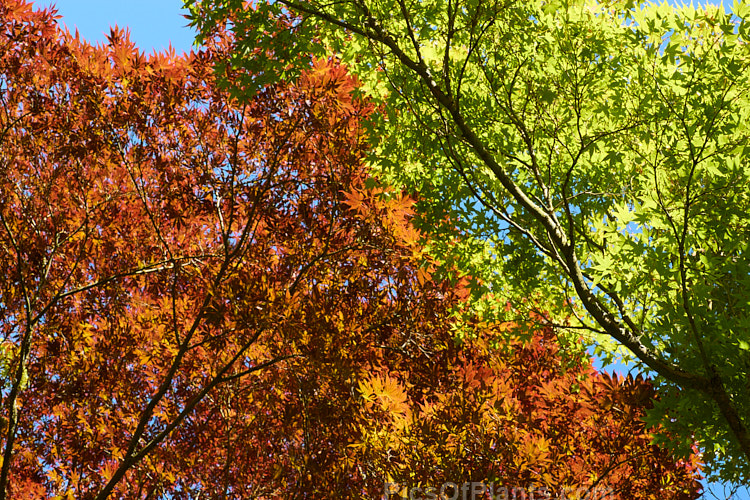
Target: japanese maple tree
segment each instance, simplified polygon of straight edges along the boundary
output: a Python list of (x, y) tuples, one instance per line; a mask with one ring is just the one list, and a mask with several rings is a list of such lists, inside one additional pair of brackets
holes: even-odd
[(487, 349), (503, 325), (472, 323), (473, 340), (455, 343), (450, 318), (467, 293), (464, 285), (434, 280), (417, 231), (409, 224), (412, 201), (396, 192), (378, 189), (361, 162), (368, 142), (361, 123), (373, 105), (352, 95), (358, 82), (333, 60), (317, 60), (293, 83), (269, 84), (250, 101), (237, 101), (215, 83), (214, 70), (232, 39), (220, 37), (199, 53), (143, 55), (129, 40), (127, 32), (114, 28), (106, 45), (94, 47), (59, 29), (51, 10), (35, 10), (23, 1), (0, 4), (0, 233), (1, 449), (0, 498), (308, 498), (381, 496), (387, 480), (420, 485), (439, 480), (533, 481), (554, 488), (610, 488), (621, 498), (693, 498), (698, 488), (696, 457), (681, 461), (651, 443), (640, 417), (652, 394), (644, 381), (620, 381), (595, 374), (585, 361), (562, 362), (552, 329), (534, 333), (532, 344), (507, 344), (505, 350)]
[[(310, 290), (328, 286), (330, 272), (343, 273), (347, 265), (393, 245), (341, 211), (341, 191), (364, 176), (358, 164), (364, 138), (357, 118), (368, 110), (367, 104), (349, 97), (354, 81), (339, 68), (323, 63), (294, 86), (272, 88), (250, 104), (237, 105), (214, 85), (212, 61), (220, 47), (186, 56), (140, 54), (122, 30), (114, 29), (106, 46), (92, 47), (59, 30), (50, 11), (34, 11), (28, 3), (8, 2), (0, 10), (2, 144), (0, 266), (3, 275), (0, 326), (3, 343), (3, 458), (0, 495), (35, 497), (46, 492), (74, 496), (138, 496), (166, 491), (200, 460), (201, 426), (215, 417), (200, 406), (215, 408), (218, 388), (274, 364), (305, 354), (320, 339), (307, 337), (290, 316), (315, 297)], [(374, 286), (395, 263), (384, 256), (369, 263)], [(386, 318), (397, 306), (385, 302), (374, 314)]]

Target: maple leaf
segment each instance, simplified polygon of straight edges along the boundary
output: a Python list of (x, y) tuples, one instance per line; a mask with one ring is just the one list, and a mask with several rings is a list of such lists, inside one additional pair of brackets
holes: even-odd
[(353, 192), (343, 192), (345, 199), (343, 202), (347, 205), (353, 210), (362, 213), (364, 213), (366, 209), (365, 199), (364, 195), (360, 192), (355, 191)]

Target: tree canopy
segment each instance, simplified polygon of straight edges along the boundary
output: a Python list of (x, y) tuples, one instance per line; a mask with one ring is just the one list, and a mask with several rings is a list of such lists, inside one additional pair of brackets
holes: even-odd
[(229, 67), (267, 68), (263, 79), (225, 79), (237, 95), (250, 95), (272, 78), (293, 74), (310, 63), (304, 54), (334, 51), (364, 82), (364, 90), (382, 105), (373, 125), (380, 142), (369, 161), (386, 181), (413, 194), (417, 201), (415, 225), (430, 234), (429, 251), (448, 266), (455, 265), (473, 279), (477, 309), (499, 319), (513, 319), (541, 306), (552, 311), (547, 324), (585, 336), (601, 356), (614, 358), (624, 353), (656, 377), (660, 400), (651, 418), (672, 432), (671, 444), (685, 451), (697, 440), (711, 472), (734, 482), (750, 479), (750, 256), (747, 249), (750, 224), (750, 170), (745, 156), (750, 116), (747, 3), (737, 2), (732, 15), (713, 7), (682, 7), (621, 1), (342, 0), (282, 0), (241, 5), (235, 1), (192, 1), (192, 21), (210, 41), (212, 30), (229, 22), (238, 39)]
[(594, 372), (587, 359), (560, 357), (556, 333), (551, 327), (530, 331), (526, 323), (496, 323), (472, 316), (473, 338), (456, 343), (451, 312), (468, 296), (466, 280), (439, 280), (411, 222), (413, 201), (399, 192), (375, 187), (363, 162), (368, 140), (363, 125), (374, 104), (353, 94), (358, 81), (334, 60), (319, 59), (292, 82), (269, 85), (249, 100), (238, 101), (216, 85), (214, 64), (223, 59), (231, 38), (219, 38), (197, 53), (144, 55), (129, 40), (127, 31), (113, 29), (106, 45), (93, 47), (58, 28), (53, 13), (19, 1), (0, 5), (0, 300), (2, 465), (0, 498), (374, 498), (407, 487), (426, 489), (456, 479), (585, 494), (602, 491), (612, 498), (694, 499), (699, 490), (697, 454), (681, 460), (652, 442), (642, 413), (654, 402), (653, 386), (639, 378), (614, 378)]

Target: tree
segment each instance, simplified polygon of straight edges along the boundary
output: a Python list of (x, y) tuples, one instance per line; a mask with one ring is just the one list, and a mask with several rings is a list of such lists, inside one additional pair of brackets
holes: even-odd
[[(114, 28), (105, 46), (93, 47), (58, 29), (51, 10), (35, 11), (24, 2), (6, 2), (0, 9), (0, 119), (2, 124), (0, 230), (2, 362), (2, 469), (0, 497), (41, 498), (353, 497), (383, 493), (386, 480), (417, 480), (427, 462), (446, 473), (472, 471), (472, 479), (492, 479), (502, 473), (506, 481), (534, 480), (552, 487), (582, 489), (610, 488), (621, 498), (694, 498), (697, 491), (697, 456), (682, 462), (651, 442), (640, 416), (652, 397), (650, 386), (641, 380), (622, 381), (593, 373), (587, 361), (560, 358), (551, 328), (537, 333), (534, 344), (502, 352), (486, 348), (506, 325), (475, 323), (476, 339), (456, 345), (450, 313), (466, 297), (466, 286), (433, 279), (410, 218), (412, 201), (394, 191), (375, 190), (362, 161), (367, 141), (360, 121), (373, 110), (370, 102), (352, 96), (357, 81), (333, 60), (318, 60), (293, 83), (268, 85), (250, 101), (238, 103), (216, 85), (213, 63), (225, 55), (227, 37), (198, 53), (142, 55), (129, 40), (127, 32)], [(374, 439), (385, 428), (391, 441), (416, 443), (430, 452), (429, 463), (406, 447), (397, 449)], [(475, 458), (439, 449), (442, 439), (492, 452)], [(463, 397), (465, 409), (475, 404), (482, 422), (452, 411)], [(621, 481), (626, 474), (643, 488), (633, 497)], [(579, 418), (568, 419), (552, 401), (563, 401)], [(518, 469), (515, 456), (540, 465)], [(395, 425), (406, 413), (412, 416), (407, 425)], [(535, 448), (549, 441), (548, 452)]]
[[(229, 19), (238, 39), (232, 65), (251, 68), (264, 61), (248, 54), (267, 53), (288, 57), (269, 69), (287, 74), (310, 63), (294, 54), (334, 49), (363, 81), (366, 90), (384, 103), (377, 127), (381, 143), (370, 161), (385, 179), (418, 197), (416, 225), (431, 234), (433, 254), (475, 278), (475, 295), (492, 298), (478, 302), (507, 318), (502, 305), (511, 300), (516, 314), (527, 315), (520, 297), (527, 297), (526, 310), (542, 306), (553, 311), (549, 324), (587, 334), (601, 356), (613, 357), (624, 348), (639, 365), (655, 375), (661, 399), (652, 417), (673, 433), (672, 443), (684, 451), (697, 438), (711, 471), (736, 482), (750, 479), (750, 328), (750, 264), (746, 239), (750, 225), (750, 174), (743, 156), (748, 140), (749, 97), (747, 4), (736, 3), (734, 17), (711, 8), (641, 5), (631, 1), (589, 1), (485, 2), (442, 0), (348, 0), (337, 2), (281, 0), (243, 8), (233, 2), (192, 2), (192, 21), (209, 40), (212, 30)], [(242, 81), (238, 92), (252, 93), (252, 82)], [(287, 25), (274, 24), (280, 19), (295, 20)]]
[[(193, 487), (191, 472), (204, 479), (216, 463), (203, 463), (201, 445), (226, 405), (216, 399), (233, 397), (229, 387), (275, 365), (308, 355), (324, 339), (310, 336), (297, 323), (314, 308), (316, 296), (340, 275), (351, 280), (350, 289), (362, 288), (360, 308), (346, 314), (385, 321), (403, 306), (396, 300), (384, 300), (382, 283), (403, 258), (386, 231), (344, 215), (340, 190), (362, 182), (363, 171), (358, 165), (365, 139), (358, 121), (370, 106), (349, 96), (355, 81), (340, 68), (323, 63), (294, 86), (269, 88), (253, 102), (238, 105), (214, 84), (212, 61), (223, 53), (220, 45), (181, 58), (169, 53), (145, 56), (115, 27), (106, 46), (93, 48), (59, 29), (50, 10), (34, 11), (28, 2), (5, 2), (0, 8), (0, 112), (2, 155), (0, 174), (0, 327), (3, 355), (0, 499), (60, 495), (68, 498), (153, 497), (171, 489), (176, 497)], [(360, 259), (369, 262), (368, 274), (343, 273)], [(241, 417), (253, 416), (251, 401)]]

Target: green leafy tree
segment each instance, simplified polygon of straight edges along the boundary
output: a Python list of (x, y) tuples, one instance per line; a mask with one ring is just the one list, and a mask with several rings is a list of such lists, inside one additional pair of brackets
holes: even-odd
[(550, 322), (569, 331), (585, 332), (599, 354), (611, 359), (623, 353), (654, 374), (661, 398), (653, 416), (677, 437), (674, 444), (685, 450), (697, 439), (711, 470), (728, 480), (750, 480), (750, 265), (747, 236), (750, 225), (750, 175), (745, 154), (750, 110), (748, 60), (748, 4), (737, 2), (732, 17), (718, 10), (616, 1), (341, 0), (337, 2), (281, 0), (267, 4), (191, 0), (192, 22), (201, 29), (203, 40), (229, 21), (239, 41), (229, 65), (264, 70), (261, 77), (233, 80), (235, 93), (251, 93), (267, 82), (309, 65), (309, 59), (295, 55), (333, 49), (361, 77), (366, 91), (384, 103), (377, 126), (382, 140), (371, 160), (387, 180), (410, 191), (418, 200), (418, 224), (435, 238), (430, 251), (474, 278), (477, 304), (496, 316), (529, 313), (518, 308), (506, 313), (505, 302), (557, 308)]

